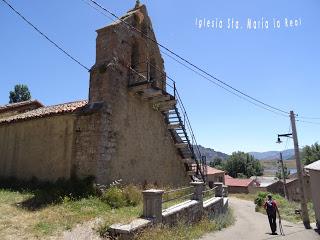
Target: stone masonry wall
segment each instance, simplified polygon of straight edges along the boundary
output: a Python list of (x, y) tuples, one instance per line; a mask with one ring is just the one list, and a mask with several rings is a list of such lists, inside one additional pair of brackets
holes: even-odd
[(7, 124), (0, 125), (0, 177), (14, 177), (27, 180), (35, 176), (40, 180), (45, 180), (54, 181), (60, 178), (70, 178), (72, 156), (73, 134), (74, 122), (75, 116), (71, 114), (67, 114), (30, 120)]
[[(109, 183), (115, 180), (121, 179), (126, 183), (143, 183), (178, 185), (184, 185), (188, 183), (189, 179), (186, 173), (185, 168), (178, 153), (165, 123), (164, 117), (160, 112), (153, 109), (151, 104), (138, 96), (130, 93), (128, 87), (130, 76), (128, 65), (142, 72), (146, 66), (138, 62), (145, 62), (148, 57), (158, 68), (163, 70), (163, 61), (157, 45), (149, 43), (138, 34), (128, 30), (122, 23), (115, 23), (98, 31), (96, 64), (91, 68), (89, 99), (89, 103), (104, 102), (110, 106), (112, 112), (108, 123), (107, 134), (107, 143), (102, 140), (96, 140), (99, 149), (107, 148), (109, 152), (107, 155), (97, 153), (98, 157), (97, 162), (106, 163), (105, 171), (100, 178), (101, 183)], [(129, 12), (123, 19), (155, 38), (150, 20), (147, 14), (145, 6)], [(165, 89), (162, 73), (151, 71), (157, 87)]]
[(111, 108), (105, 103), (98, 103), (98, 109), (89, 109), (94, 106), (89, 104), (83, 112), (80, 112), (76, 120), (75, 126), (74, 153), (74, 158), (73, 163), (75, 172), (79, 177), (94, 176), (97, 182), (103, 182), (108, 173), (107, 170), (110, 166), (108, 164), (114, 151), (114, 142), (112, 132), (110, 129), (110, 120)]

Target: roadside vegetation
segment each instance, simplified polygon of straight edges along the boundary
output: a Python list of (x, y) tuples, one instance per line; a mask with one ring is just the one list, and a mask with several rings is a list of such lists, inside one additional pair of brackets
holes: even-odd
[(218, 231), (222, 229), (232, 225), (235, 221), (234, 214), (233, 216), (233, 211), (229, 209), (225, 214), (222, 214), (215, 218), (207, 217), (201, 220), (200, 222), (192, 224), (187, 224), (180, 222), (177, 226), (171, 227), (160, 225), (154, 228), (148, 229), (137, 236), (135, 240), (168, 240), (166, 239), (175, 240), (187, 240), (196, 239), (209, 232)]
[[(291, 201), (289, 201), (280, 195), (278, 194), (271, 194), (274, 200), (277, 202), (281, 218), (290, 222), (296, 223), (301, 222), (301, 218), (300, 214), (296, 214), (295, 211), (296, 210), (300, 209), (300, 203)], [(229, 196), (238, 198), (250, 201), (253, 201), (256, 205), (256, 211), (261, 213), (266, 214), (266, 212), (263, 206), (268, 194), (267, 192), (259, 192), (255, 194), (229, 194)], [(314, 212), (312, 202), (308, 203), (308, 207), (310, 219), (311, 222), (315, 222), (315, 214)]]
[(76, 224), (83, 223), (98, 218), (103, 222), (104, 226), (108, 226), (114, 223), (126, 223), (140, 216), (142, 212), (141, 195), (141, 190), (134, 186), (128, 186), (123, 188), (111, 187), (102, 195), (94, 186), (91, 178), (83, 180), (73, 179), (68, 181), (60, 180), (55, 183), (40, 183), (34, 179), (28, 182), (23, 182), (12, 179), (1, 179), (0, 184), (0, 225), (1, 239), (40, 239), (45, 239), (54, 236), (59, 236), (63, 231), (72, 229)]
[[(61, 238), (64, 231), (73, 229), (76, 225), (99, 219), (94, 227), (97, 235), (106, 236), (109, 226), (115, 223), (121, 223), (125, 224), (142, 215), (142, 195), (141, 191), (145, 188), (154, 188), (155, 186), (138, 187), (133, 185), (123, 186), (120, 184), (112, 184), (106, 189), (101, 190), (101, 186), (99, 187), (95, 186), (92, 178), (81, 180), (74, 178), (70, 180), (59, 180), (54, 183), (48, 183), (40, 182), (35, 179), (26, 182), (12, 179), (0, 179), (0, 227), (1, 239), (48, 239), (52, 237)], [(182, 223), (175, 227), (161, 226), (154, 228), (140, 234), (136, 239), (193, 239), (202, 235), (207, 232), (219, 230), (232, 224), (234, 220), (231, 212), (220, 216), (216, 219), (205, 218), (199, 223), (187, 225)], [(192, 192), (192, 188), (186, 188), (177, 192), (174, 191), (164, 195), (164, 200), (175, 199), (164, 204), (164, 209), (189, 199)], [(204, 197), (212, 197), (211, 193)], [(166, 186), (165, 191), (171, 190)]]

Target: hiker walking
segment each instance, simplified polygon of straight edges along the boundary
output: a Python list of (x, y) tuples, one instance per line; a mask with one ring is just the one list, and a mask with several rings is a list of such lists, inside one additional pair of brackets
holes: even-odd
[(271, 198), (273, 197), (269, 194), (267, 197), (267, 201), (265, 202), (264, 207), (265, 208), (267, 213), (270, 226), (272, 233), (272, 235), (277, 235), (277, 229), (276, 218), (276, 214), (277, 212), (280, 219), (280, 215), (276, 202)]

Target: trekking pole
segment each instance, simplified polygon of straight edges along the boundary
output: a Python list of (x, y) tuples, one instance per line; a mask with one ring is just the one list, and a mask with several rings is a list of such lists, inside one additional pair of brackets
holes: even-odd
[(285, 236), (283, 229), (283, 227), (281, 221), (281, 217), (279, 213), (279, 224), (280, 234), (283, 236)]

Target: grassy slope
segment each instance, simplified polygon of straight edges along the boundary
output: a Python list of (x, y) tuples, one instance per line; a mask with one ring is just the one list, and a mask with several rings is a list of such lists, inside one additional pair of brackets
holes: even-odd
[(59, 235), (62, 231), (70, 229), (78, 223), (87, 221), (100, 216), (104, 221), (106, 225), (117, 222), (128, 222), (141, 215), (141, 205), (136, 207), (125, 207), (117, 209), (111, 209), (109, 205), (103, 202), (97, 197), (84, 198), (76, 201), (71, 201), (66, 197), (61, 203), (53, 205), (49, 205), (33, 211), (22, 208), (20, 203), (33, 197), (33, 194), (27, 192), (23, 193), (0, 189), (0, 227), (1, 239), (23, 239), (21, 238), (28, 239), (43, 238), (55, 235), (55, 236)]
[[(51, 237), (60, 237), (63, 231), (71, 229), (77, 224), (86, 222), (98, 217), (102, 219), (102, 224), (95, 229), (100, 233), (104, 233), (108, 226), (114, 223), (127, 223), (141, 215), (142, 207), (141, 203), (135, 207), (122, 207), (117, 209), (113, 209), (106, 203), (97, 197), (93, 197), (83, 198), (79, 200), (71, 200), (67, 197), (55, 204), (44, 205), (43, 207), (31, 210), (24, 207), (22, 203), (34, 197), (33, 192), (19, 192), (10, 190), (0, 189), (0, 233), (1, 239), (47, 239)], [(165, 226), (157, 227), (147, 231), (138, 236), (138, 239), (194, 239), (199, 237), (205, 233), (212, 231), (219, 230), (230, 225), (235, 221), (231, 211), (227, 213), (214, 220), (206, 218), (198, 223), (189, 225), (181, 224), (172, 228)], [(182, 199), (170, 202), (167, 206), (183, 201)]]
[[(295, 212), (296, 209), (300, 209), (300, 204), (296, 202), (291, 202), (289, 201), (277, 194), (272, 194), (274, 198), (278, 205), (281, 217), (286, 220), (290, 222), (295, 222), (293, 223), (301, 222), (301, 218), (300, 215), (296, 215)], [(230, 194), (230, 196), (250, 201), (254, 201), (257, 196), (257, 194)], [(315, 222), (315, 214), (313, 208), (312, 203), (309, 203), (308, 205), (310, 220), (311, 222)], [(257, 207), (256, 210), (261, 213), (266, 214), (265, 209), (261, 208), (262, 207)]]

